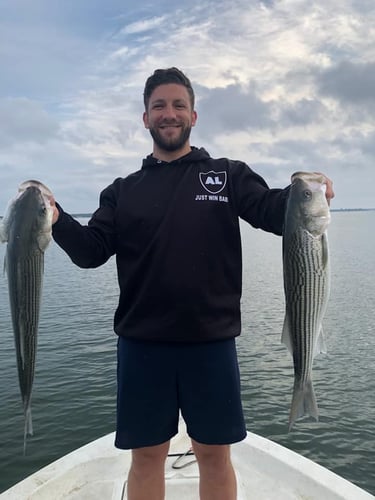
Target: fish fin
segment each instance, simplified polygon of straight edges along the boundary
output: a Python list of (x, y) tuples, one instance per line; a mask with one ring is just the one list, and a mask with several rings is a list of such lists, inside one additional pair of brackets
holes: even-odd
[(284, 320), (281, 341), (287, 348), (292, 355), (293, 353), (293, 349), (289, 324), (288, 317), (286, 313)]
[(33, 435), (32, 417), (31, 412), (31, 408), (32, 407), (28, 406), (25, 411), (24, 435), (23, 451), (24, 457), (26, 454), (27, 435)]
[(290, 412), (289, 421), (289, 430), (290, 432), (296, 420), (300, 417), (307, 415), (312, 417), (318, 422), (318, 408), (312, 381), (310, 378), (302, 388), (298, 381), (294, 381), (294, 388)]
[(26, 409), (25, 416), (25, 432), (29, 435), (33, 435), (32, 414), (31, 416), (31, 408), (30, 406)]
[(25, 425), (23, 433), (23, 453), (24, 457), (26, 454), (26, 450), (27, 436), (32, 436), (33, 434), (33, 422), (31, 416), (31, 408), (32, 407), (28, 406), (25, 411)]
[(321, 326), (320, 330), (314, 350), (313, 356), (315, 357), (317, 354), (321, 353), (325, 354), (327, 353), (327, 349), (326, 344), (323, 333), (323, 329)]
[(328, 265), (329, 260), (329, 256), (328, 237), (326, 232), (322, 234), (322, 261), (324, 269), (326, 269)]
[(5, 223), (2, 221), (0, 221), (0, 243), (6, 243), (8, 240), (7, 229)]
[(23, 450), (23, 456), (26, 456), (26, 444), (27, 446), (26, 432), (24, 432)]

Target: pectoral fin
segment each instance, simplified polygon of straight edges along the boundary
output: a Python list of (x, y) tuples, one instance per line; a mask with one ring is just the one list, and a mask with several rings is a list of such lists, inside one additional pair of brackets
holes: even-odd
[(6, 226), (3, 221), (0, 221), (0, 243), (4, 243), (8, 241), (8, 236), (6, 228)]
[(284, 322), (283, 327), (281, 341), (284, 345), (285, 344), (291, 354), (293, 355), (293, 347), (292, 343), (291, 334), (289, 326), (289, 319), (287, 314), (285, 314)]
[(323, 354), (327, 353), (327, 349), (323, 333), (323, 329), (321, 326), (320, 330), (315, 347), (313, 354), (314, 358), (317, 354), (323, 353)]
[(328, 238), (326, 233), (323, 233), (322, 238), (322, 262), (324, 269), (326, 269), (328, 265), (329, 255), (328, 242)]

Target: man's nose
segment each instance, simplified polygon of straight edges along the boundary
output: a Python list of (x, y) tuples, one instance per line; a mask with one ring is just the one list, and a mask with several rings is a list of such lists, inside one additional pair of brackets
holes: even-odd
[(171, 104), (164, 107), (163, 114), (165, 118), (175, 118), (176, 116), (176, 111), (173, 105)]

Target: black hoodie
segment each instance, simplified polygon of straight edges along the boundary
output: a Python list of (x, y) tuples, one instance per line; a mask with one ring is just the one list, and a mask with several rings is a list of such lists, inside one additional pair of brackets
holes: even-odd
[(281, 235), (288, 189), (269, 189), (265, 181), (243, 162), (211, 158), (205, 150), (193, 148), (188, 155), (169, 163), (157, 160), (150, 155), (143, 162), (142, 169), (124, 178), (118, 178), (100, 194), (100, 206), (86, 226), (82, 226), (60, 208), (60, 216), (53, 228), (54, 239), (79, 267), (96, 267), (106, 262), (111, 255), (116, 254), (120, 292), (119, 304), (115, 314), (114, 327), (116, 334), (130, 338), (163, 341), (209, 341), (234, 337), (240, 334), (240, 302), (242, 283), (242, 263), (239, 216), (255, 227)]

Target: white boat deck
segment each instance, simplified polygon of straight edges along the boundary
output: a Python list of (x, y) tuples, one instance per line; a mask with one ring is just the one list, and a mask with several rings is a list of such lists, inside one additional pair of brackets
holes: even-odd
[[(285, 448), (255, 434), (248, 433), (248, 438), (232, 447), (232, 459), (237, 474), (238, 490), (238, 500), (371, 500), (375, 497), (315, 463)], [(0, 495), (1, 500), (126, 500), (126, 479), (130, 461), (130, 452), (118, 450), (113, 446), (114, 434), (109, 434), (65, 456), (37, 472)], [(178, 458), (190, 449), (190, 441), (182, 424), (180, 432), (172, 441), (165, 472), (166, 482), (166, 500), (198, 500), (199, 496), (198, 492), (199, 472), (193, 456), (189, 455)]]

